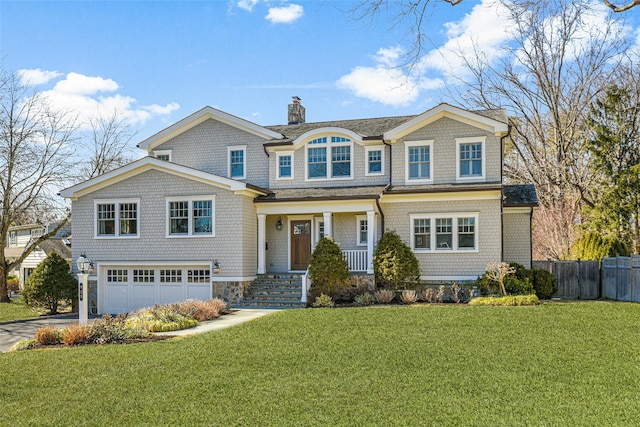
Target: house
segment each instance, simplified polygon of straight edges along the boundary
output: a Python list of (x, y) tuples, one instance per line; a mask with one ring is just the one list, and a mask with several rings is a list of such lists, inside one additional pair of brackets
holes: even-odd
[[(67, 223), (51, 238), (41, 243), (25, 258), (23, 262), (9, 273), (15, 275), (19, 278), (19, 287), (23, 290), (24, 284), (29, 276), (50, 252), (56, 252), (65, 259), (71, 262), (71, 253), (69, 236), (71, 231), (71, 224)], [(4, 249), (7, 260), (12, 261), (18, 259), (22, 254), (25, 248), (33, 241), (56, 227), (57, 223), (43, 225), (41, 224), (29, 224), (9, 227), (7, 245)]]
[[(507, 186), (502, 184), (502, 150), (509, 131), (505, 110), (469, 111), (443, 103), (419, 115), (306, 123), (304, 107), (294, 97), (287, 125), (262, 126), (207, 106), (138, 144), (148, 155), (118, 169), (63, 190), (60, 194), (71, 200), (74, 219), (73, 259), (84, 253), (95, 265), (89, 280), (90, 297), (98, 313), (118, 313), (139, 307), (191, 298), (222, 297), (235, 306), (261, 300), (257, 295), (279, 280), (292, 280), (298, 305), (306, 299), (306, 286), (302, 285), (312, 249), (322, 236), (330, 236), (340, 244), (352, 272), (352, 281), (373, 282), (372, 252), (384, 229), (395, 229), (419, 258), (423, 282), (471, 281), (483, 273), (488, 262), (503, 260), (531, 266), (531, 214), (538, 202), (533, 186)], [(262, 303), (281, 305), (268, 296)]]

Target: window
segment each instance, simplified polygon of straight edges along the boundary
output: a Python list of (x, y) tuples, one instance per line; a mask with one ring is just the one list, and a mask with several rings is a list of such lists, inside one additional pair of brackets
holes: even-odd
[(128, 280), (128, 270), (124, 269), (107, 269), (106, 278), (107, 278), (107, 282), (112, 283), (120, 283), (127, 282)]
[(121, 200), (95, 200), (95, 216), (96, 220), (95, 237), (100, 238), (127, 238), (138, 237), (138, 214), (139, 199), (125, 199)]
[(366, 147), (365, 149), (367, 166), (365, 176), (376, 175), (383, 175), (383, 152), (382, 148), (374, 147)]
[(171, 154), (172, 150), (154, 150), (153, 153), (155, 158), (165, 161), (171, 161)]
[(178, 269), (160, 269), (160, 283), (178, 283), (182, 282), (182, 270)]
[(322, 217), (316, 217), (314, 218), (315, 222), (315, 232), (314, 247), (324, 236), (324, 218)]
[(432, 141), (414, 141), (405, 143), (406, 167), (406, 181), (414, 183), (430, 183), (433, 181), (432, 170)]
[(154, 270), (152, 269), (134, 269), (133, 272), (133, 282), (142, 283), (153, 283), (154, 281)]
[(478, 213), (460, 213), (458, 214), (418, 214), (410, 215), (412, 231), (411, 248), (417, 252), (429, 252), (436, 251), (449, 252), (478, 251), (478, 246), (477, 233)]
[(293, 152), (276, 152), (277, 170), (277, 175), (276, 179), (293, 179)]
[(484, 137), (475, 137), (471, 138), (456, 138), (458, 155), (457, 170), (457, 178), (460, 180), (473, 180), (484, 179), (485, 175)]
[(356, 215), (357, 233), (357, 246), (366, 246), (368, 241), (368, 223), (367, 216), (361, 215)]
[(206, 269), (199, 269), (195, 270), (187, 270), (187, 281), (190, 283), (209, 283), (210, 279), (210, 270)]
[(229, 173), (229, 177), (239, 179), (245, 179), (246, 177), (245, 163), (246, 153), (246, 146), (233, 146), (228, 148), (228, 157)]
[(332, 136), (328, 137), (317, 138), (308, 142), (306, 148), (306, 157), (307, 179), (348, 179), (352, 178), (352, 143), (350, 139), (342, 137)]
[(201, 196), (203, 197), (181, 198), (167, 198), (167, 237), (179, 237), (210, 236), (214, 236), (214, 196)]

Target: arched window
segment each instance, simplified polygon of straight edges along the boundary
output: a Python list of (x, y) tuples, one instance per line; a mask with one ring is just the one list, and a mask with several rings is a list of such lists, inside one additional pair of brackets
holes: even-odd
[(353, 167), (352, 162), (352, 152), (353, 144), (350, 139), (344, 137), (334, 136), (317, 138), (308, 142), (306, 146), (306, 158), (307, 174), (306, 179), (311, 180), (334, 179), (351, 179)]

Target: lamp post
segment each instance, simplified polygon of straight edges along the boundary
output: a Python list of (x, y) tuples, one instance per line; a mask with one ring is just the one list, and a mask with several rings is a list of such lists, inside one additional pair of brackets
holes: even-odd
[(76, 265), (79, 272), (78, 275), (79, 279), (79, 291), (78, 295), (79, 299), (79, 324), (84, 325), (88, 324), (88, 271), (90, 267), (90, 262), (83, 252), (76, 261)]

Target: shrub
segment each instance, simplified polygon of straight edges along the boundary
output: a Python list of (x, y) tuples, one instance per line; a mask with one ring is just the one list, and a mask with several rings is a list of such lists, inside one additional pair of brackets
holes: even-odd
[(445, 285), (440, 285), (435, 293), (434, 300), (434, 302), (438, 303), (442, 303), (443, 301), (443, 299), (446, 293), (446, 289)]
[(553, 274), (548, 271), (541, 269), (534, 268), (532, 270), (534, 274), (534, 278), (533, 285), (535, 293), (539, 299), (548, 299), (557, 292), (557, 281)]
[(150, 332), (160, 332), (186, 329), (197, 325), (198, 321), (190, 318), (179, 312), (173, 305), (163, 306), (156, 305), (152, 308), (142, 310), (129, 317), (125, 322), (125, 326), (129, 328), (139, 328), (144, 329)]
[(27, 350), (35, 348), (39, 345), (36, 339), (24, 339), (19, 341), (10, 347), (9, 352), (19, 351), (23, 350)]
[(425, 289), (424, 289), (422, 293), (422, 300), (429, 303), (433, 303), (436, 302), (436, 290), (430, 287)]
[[(177, 311), (190, 318), (199, 321), (205, 321), (214, 319), (220, 317), (226, 308), (226, 304), (223, 300), (217, 299), (201, 300), (186, 300), (175, 305)], [(223, 309), (221, 313), (221, 308)]]
[(127, 315), (120, 315), (116, 317), (109, 315), (104, 315), (92, 324), (91, 333), (91, 342), (98, 344), (104, 344), (120, 342), (130, 339), (143, 338), (151, 335), (147, 330), (133, 323), (129, 325), (126, 324)]
[(356, 304), (364, 306), (373, 304), (375, 301), (375, 299), (373, 295), (367, 292), (356, 296), (354, 300)]
[(316, 298), (312, 305), (313, 307), (320, 308), (330, 308), (335, 306), (334, 302), (330, 295), (322, 294)]
[(311, 256), (309, 266), (309, 276), (312, 282), (312, 292), (329, 295), (336, 298), (340, 293), (349, 283), (349, 270), (347, 261), (344, 258), (341, 250), (338, 244), (333, 241), (330, 237), (324, 237), (318, 243)]
[(8, 275), (7, 280), (8, 292), (19, 292), (19, 280), (17, 276), (13, 275)]
[(534, 292), (533, 286), (528, 279), (520, 279), (514, 275), (509, 275), (504, 278), (504, 284), (507, 294), (512, 295), (527, 295), (535, 293)]
[(48, 310), (49, 315), (57, 313), (60, 300), (65, 300), (70, 303), (73, 299), (77, 297), (77, 282), (72, 275), (68, 262), (55, 252), (51, 252), (45, 259), (34, 271), (27, 280), (24, 287), (23, 294), (26, 304), (33, 308), (44, 309)]
[(87, 325), (72, 324), (63, 329), (60, 336), (62, 341), (66, 345), (71, 345), (86, 344), (92, 342), (91, 338), (92, 336), (92, 330), (91, 326)]
[(414, 290), (403, 290), (401, 294), (401, 299), (403, 303), (408, 304), (414, 304), (417, 300), (417, 292)]
[(56, 345), (61, 343), (60, 330), (49, 325), (45, 325), (37, 329), (35, 335), (35, 339), (39, 345)]
[(469, 303), (470, 305), (483, 306), (524, 306), (539, 305), (539, 300), (535, 294), (529, 295), (516, 295), (497, 297), (483, 297), (473, 298)]
[(486, 267), (486, 271), (485, 274), (489, 279), (498, 284), (498, 287), (502, 295), (506, 295), (507, 293), (504, 283), (505, 277), (506, 277), (515, 273), (516, 269), (512, 267), (508, 264), (504, 262), (489, 262)]
[(403, 242), (395, 231), (388, 230), (382, 236), (377, 245), (373, 255), (374, 271), (376, 283), (386, 288), (394, 289), (415, 287), (419, 282), (420, 271), (418, 261), (414, 254), (406, 243)]
[(340, 290), (338, 297), (341, 300), (350, 301), (354, 300), (357, 296), (365, 293), (369, 293), (369, 288), (367, 284), (358, 283), (360, 284), (348, 286)]
[(456, 304), (460, 303), (462, 299), (464, 294), (463, 290), (458, 284), (454, 283), (452, 283), (450, 289), (451, 289), (451, 293), (452, 299)]
[(375, 292), (374, 296), (376, 301), (383, 304), (387, 304), (392, 302), (395, 296), (395, 292), (391, 290), (387, 289), (380, 289)]

